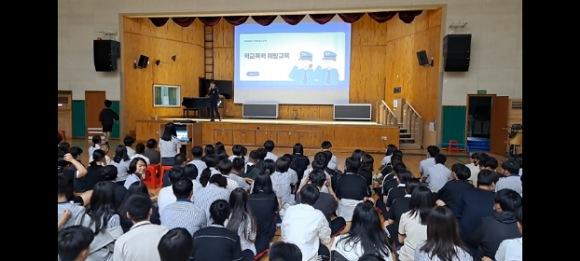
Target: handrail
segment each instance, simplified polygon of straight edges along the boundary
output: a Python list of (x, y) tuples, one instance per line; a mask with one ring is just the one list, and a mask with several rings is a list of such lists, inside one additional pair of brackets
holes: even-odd
[(392, 110), (386, 103), (383, 99), (378, 105), (379, 107), (378, 115), (377, 119), (377, 123), (384, 125), (396, 125), (398, 121), (396, 116)]
[(418, 117), (422, 119), (422, 117), (415, 109), (410, 103), (405, 103), (405, 105), (406, 105), (411, 108), (411, 109)]
[(388, 110), (389, 114), (393, 115), (392, 116), (396, 118), (396, 116), (394, 112), (392, 110), (387, 104), (384, 100), (381, 100), (383, 106)]

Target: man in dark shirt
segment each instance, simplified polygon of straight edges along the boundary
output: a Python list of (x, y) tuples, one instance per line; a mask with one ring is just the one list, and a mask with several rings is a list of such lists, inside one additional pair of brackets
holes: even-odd
[(355, 158), (349, 156), (346, 160), (345, 166), (346, 165), (345, 173), (338, 181), (336, 193), (336, 196), (340, 199), (346, 198), (347, 199), (358, 200), (362, 200), (366, 197), (370, 196), (370, 192), (365, 178), (357, 174), (358, 170), (360, 166), (360, 162)]
[(473, 256), (479, 256), (477, 249), (477, 240), (474, 236), (474, 232), (479, 226), (482, 218), (493, 214), (493, 210), (495, 194), (494, 190), (498, 177), (496, 173), (486, 169), (482, 169), (478, 175), (477, 188), (472, 189), (464, 192), (462, 199), (458, 205), (457, 214), (457, 218), (459, 222), (460, 235)]
[(458, 211), (458, 206), (465, 191), (472, 189), (474, 187), (467, 181), (471, 175), (470, 170), (467, 166), (457, 163), (452, 166), (452, 175), (454, 179), (446, 183), (438, 192), (438, 199), (443, 202), (438, 202), (439, 204), (444, 203), (457, 217)]
[(480, 254), (478, 259), (483, 257), (494, 258), (497, 250), (503, 240), (516, 238), (521, 236), (517, 226), (517, 219), (514, 213), (522, 204), (521, 196), (515, 191), (510, 189), (504, 189), (497, 192), (495, 196), (495, 203), (494, 207), (495, 211), (492, 216), (482, 217), (481, 224), (475, 233), (475, 237), (478, 244), (478, 250)]
[(117, 113), (110, 108), (112, 104), (113, 103), (109, 100), (105, 100), (104, 104), (105, 108), (100, 112), (99, 117), (99, 121), (101, 122), (102, 126), (102, 130), (104, 134), (105, 138), (103, 141), (104, 142), (108, 141), (110, 137), (113, 125), (115, 120), (119, 120), (119, 117)]
[(241, 260), (242, 258), (240, 239), (238, 235), (224, 227), (224, 221), (230, 216), (230, 210), (229, 203), (224, 200), (215, 200), (210, 207), (210, 216), (214, 223), (209, 226), (201, 229), (196, 232), (193, 237), (193, 247), (192, 260), (200, 261), (209, 260)]

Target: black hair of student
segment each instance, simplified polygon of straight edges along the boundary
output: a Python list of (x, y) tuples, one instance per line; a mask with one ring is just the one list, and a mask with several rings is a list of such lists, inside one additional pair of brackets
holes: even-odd
[(105, 155), (106, 155), (104, 151), (100, 149), (96, 149), (98, 150), (93, 151), (93, 161), (89, 163), (90, 166), (94, 166), (98, 164), (96, 163), (99, 162), (105, 159)]
[(102, 173), (102, 179), (106, 181), (115, 181), (118, 175), (118, 170), (115, 166), (111, 165), (104, 166), (101, 173)]
[(268, 258), (272, 261), (302, 261), (302, 255), (301, 251), (298, 246), (294, 244), (281, 241), (278, 241), (272, 245), (270, 249)]
[(216, 151), (214, 145), (210, 144), (206, 144), (204, 148), (204, 152), (205, 156), (214, 155)]
[(223, 175), (227, 175), (231, 172), (232, 168), (232, 164), (233, 165), (231, 161), (227, 159), (223, 159), (225, 160), (221, 160), (218, 165), (218, 169)]
[(106, 181), (100, 181), (95, 184), (93, 188), (93, 192), (90, 201), (90, 205), (88, 206), (87, 213), (91, 218), (91, 223), (95, 223), (95, 228), (94, 235), (96, 236), (102, 230), (107, 228), (108, 222), (113, 215), (116, 214), (114, 198), (114, 192), (115, 186), (112, 182)]
[(319, 169), (313, 169), (309, 174), (309, 178), (310, 182), (319, 188), (321, 188), (324, 184), (326, 180), (326, 175), (324, 171)]
[(338, 244), (345, 240), (346, 245), (355, 245), (359, 243), (362, 247), (364, 253), (379, 253), (385, 256), (389, 256), (389, 248), (388, 237), (383, 229), (377, 229), (381, 227), (381, 222), (379, 216), (372, 203), (366, 201), (357, 204), (354, 210), (350, 229), (345, 237), (339, 240)]
[(265, 141), (263, 145), (264, 149), (268, 152), (272, 152), (273, 151), (275, 147), (275, 143), (271, 140), (266, 140), (268, 141)]
[(215, 224), (223, 225), (225, 220), (229, 217), (230, 213), (230, 207), (228, 202), (222, 199), (220, 199), (213, 202), (210, 207), (210, 216), (213, 221), (214, 225)]
[(321, 143), (321, 148), (324, 149), (328, 149), (332, 148), (332, 143), (330, 141), (326, 140)]
[(275, 170), (281, 173), (287, 172), (290, 166), (291, 160), (286, 157), (279, 157), (276, 161), (276, 166)]
[(292, 154), (297, 154), (304, 155), (304, 149), (302, 144), (300, 143), (296, 143), (295, 145), (294, 143), (293, 150)]
[(419, 178), (411, 178), (406, 184), (405, 188), (406, 194), (407, 194), (411, 195), (415, 188), (421, 185), (423, 183), (421, 183)]
[(110, 108), (112, 105), (112, 101), (111, 101), (107, 99), (104, 101), (104, 105), (108, 108)]
[(325, 153), (325, 151), (319, 151), (321, 152), (317, 152), (314, 156), (314, 161), (318, 161), (322, 163), (325, 167), (331, 159), (332, 155), (332, 153)]
[(470, 158), (475, 160), (479, 158), (480, 154), (479, 152), (473, 152), (475, 153), (471, 153)]
[(69, 153), (71, 145), (67, 142), (65, 141), (58, 144), (58, 150), (64, 154)]
[(186, 164), (183, 168), (183, 176), (189, 179), (190, 180), (194, 180), (196, 179), (198, 175), (198, 171), (197, 166), (196, 166), (193, 164)]
[(215, 143), (215, 149), (216, 153), (220, 153), (221, 152), (226, 153), (225, 150), (225, 145), (220, 141), (219, 141)]
[(199, 181), (202, 185), (204, 187), (206, 187), (209, 182), (211, 175), (211, 170), (208, 168), (207, 168), (203, 170), (200, 176)]
[(243, 145), (238, 144), (236, 144), (232, 146), (232, 151), (233, 155), (238, 156), (242, 156), (243, 151), (242, 146)]
[(126, 137), (125, 135), (123, 142), (125, 146), (129, 146), (130, 147), (135, 142), (135, 138), (129, 135), (127, 135)]
[(438, 164), (442, 164), (444, 165), (447, 159), (446, 155), (445, 155), (441, 153), (440, 153), (435, 156), (435, 163)]
[(185, 154), (183, 153), (179, 153), (174, 156), (174, 165), (181, 166), (185, 161), (186, 163), (187, 158)]
[(388, 143), (387, 148), (385, 152), (385, 156), (390, 156), (392, 155), (394, 151), (398, 149), (395, 144), (389, 144)]
[(259, 154), (257, 150), (252, 150), (251, 152), (250, 150), (249, 158), (250, 158), (254, 160), (259, 160), (260, 158), (259, 159)]
[(499, 204), (502, 209), (502, 211), (506, 211), (513, 212), (518, 208), (522, 207), (522, 199), (520, 195), (515, 191), (510, 189), (503, 189), (496, 192), (494, 201)]
[(207, 168), (216, 167), (218, 166), (219, 160), (217, 159), (217, 155), (213, 154), (209, 155), (206, 155), (203, 159), (203, 160), (206, 164)]
[(92, 138), (92, 143), (91, 147), (95, 147), (95, 145), (100, 145), (102, 140), (100, 135), (93, 135)]
[(497, 176), (498, 176), (495, 172), (487, 169), (482, 169), (478, 174), (477, 184), (478, 186), (483, 185), (488, 186), (496, 182), (498, 178)]
[(83, 151), (80, 147), (74, 146), (72, 146), (69, 151), (70, 154), (76, 159), (77, 157), (83, 153)]
[(357, 173), (360, 167), (360, 160), (354, 157), (350, 157), (346, 159), (345, 164), (345, 168), (346, 172), (348, 172)]
[(193, 184), (190, 179), (187, 178), (182, 176), (182, 177), (173, 182), (172, 185), (173, 192), (176, 197), (176, 199), (185, 200), (189, 200), (191, 194), (193, 190)]
[(275, 172), (276, 168), (276, 164), (273, 160), (269, 159), (267, 159), (262, 162), (262, 169), (265, 174), (271, 175)]
[(397, 149), (393, 151), (393, 156), (397, 156), (401, 158), (402, 161), (403, 157), (403, 152), (401, 150)]
[(430, 156), (431, 157), (435, 157), (438, 153), (439, 155), (440, 151), (439, 147), (438, 147), (434, 145), (431, 145), (427, 147), (427, 151)]
[(127, 150), (125, 145), (119, 144), (115, 150), (115, 155), (113, 159), (114, 162), (119, 163), (122, 161), (126, 161), (130, 160), (130, 157), (128, 155)]
[[(247, 204), (249, 196), (247, 192), (243, 189), (238, 187), (231, 192), (229, 199), (229, 204), (231, 208), (231, 215), (228, 220), (228, 223), (226, 228), (235, 233), (238, 233), (238, 230), (241, 226), (243, 234), (249, 242), (253, 242), (256, 240), (251, 240), (248, 236), (252, 234), (256, 233), (256, 224), (255, 219), (250, 209)], [(248, 226), (250, 227), (250, 231), (248, 231)]]
[(252, 193), (262, 192), (267, 193), (273, 193), (273, 189), (272, 182), (269, 174), (261, 173), (254, 179), (253, 189)]
[(516, 209), (514, 213), (515, 213), (516, 218), (519, 223), (520, 221), (520, 224), (523, 224), (523, 207), (520, 207)]
[(245, 162), (244, 158), (240, 157), (235, 157), (232, 161), (232, 169), (239, 171), (243, 171), (244, 170)]
[(61, 261), (72, 261), (76, 260), (82, 251), (88, 249), (90, 245), (94, 238), (92, 231), (88, 228), (78, 225), (72, 226), (62, 229), (58, 234), (58, 255)]
[(129, 164), (128, 174), (129, 173), (131, 174), (136, 173), (137, 165), (137, 164), (140, 160), (147, 168), (147, 164), (146, 162), (143, 158), (139, 157), (134, 157)]
[(246, 147), (242, 145), (241, 148), (242, 146), (242, 156), (246, 157), (244, 156), (246, 156), (248, 151), (247, 147)]
[(215, 174), (211, 176), (209, 180), (210, 183), (213, 183), (220, 187), (225, 188), (226, 188), (227, 184), (227, 178), (220, 174)]
[[(328, 166), (327, 165), (324, 160), (317, 160), (315, 156), (315, 160), (312, 161), (311, 165), (313, 170), (326, 170), (324, 169)], [(323, 156), (324, 158), (324, 155)]]
[(194, 158), (201, 158), (203, 155), (203, 148), (200, 146), (194, 146), (193, 148), (192, 146), (191, 152)]
[(385, 259), (381, 256), (378, 255), (374, 253), (366, 253), (357, 260), (358, 261), (385, 261)]
[(391, 157), (391, 163), (393, 166), (397, 163), (402, 163), (403, 161), (401, 156), (396, 154), (393, 154)]
[(374, 165), (374, 159), (371, 154), (365, 153), (364, 153), (361, 158), (361, 161), (360, 170), (364, 170), (368, 171), (372, 173), (374, 170), (373, 171)]
[(174, 167), (169, 170), (168, 170), (166, 174), (168, 177), (171, 184), (172, 184), (183, 177), (184, 177), (184, 172), (182, 167)]
[(456, 219), (453, 213), (449, 208), (442, 206), (438, 206), (433, 208), (432, 208), (426, 221), (427, 229), (427, 240), (421, 250), (427, 253), (433, 260), (435, 256), (440, 260), (458, 260), (459, 258), (456, 247), (462, 247), (463, 243), (459, 235), (459, 231)]
[(171, 123), (167, 123), (165, 126), (164, 131), (161, 137), (162, 140), (167, 141), (171, 141), (172, 137), (176, 137), (177, 136), (175, 124)]
[(148, 141), (147, 139), (146, 146), (147, 148), (154, 149), (157, 147), (157, 141), (154, 139), (149, 139)]
[(396, 172), (396, 175), (399, 180), (400, 184), (408, 184), (413, 177), (413, 175), (410, 171), (406, 170), (402, 170), (404, 171)]
[(312, 206), (318, 199), (320, 195), (318, 188), (311, 184), (306, 184), (300, 191), (300, 196), (301, 202)]
[(488, 156), (483, 160), (483, 164), (482, 165), (487, 168), (492, 168), (490, 169), (495, 170), (498, 166), (498, 162), (494, 157)]
[(130, 218), (133, 222), (138, 222), (148, 220), (150, 211), (152, 207), (152, 203), (150, 198), (148, 195), (141, 193), (131, 194), (124, 204), (124, 209), (126, 209), (128, 214), (129, 214)]
[(469, 168), (463, 164), (459, 163), (455, 163), (452, 167), (452, 172), (454, 172), (459, 180), (466, 180), (470, 178), (471, 176), (471, 172)]
[(256, 149), (258, 158), (256, 159), (263, 160), (264, 160), (267, 155), (267, 151), (268, 152), (265, 148), (258, 148)]
[(427, 215), (428, 215), (431, 208), (435, 205), (435, 201), (433, 195), (433, 194), (429, 188), (422, 184), (416, 187), (411, 194), (411, 199), (409, 204), (410, 216), (416, 216), (418, 213), (422, 224), (425, 224)]
[(143, 154), (145, 150), (145, 145), (142, 143), (137, 143), (135, 148), (135, 152), (138, 154)]
[(402, 162), (398, 162), (393, 164), (393, 171), (394, 169), (395, 173), (399, 173), (402, 172), (407, 171), (407, 169), (406, 165)]
[(356, 159), (356, 160), (360, 161), (360, 159), (362, 156), (364, 152), (363, 150), (359, 149), (355, 149), (352, 154), (351, 157)]
[(161, 238), (157, 247), (160, 257), (160, 261), (178, 261), (189, 260), (193, 250), (193, 239), (189, 232), (184, 228), (178, 227), (170, 230)]
[(510, 159), (508, 160), (503, 162), (501, 166), (502, 168), (502, 169), (506, 170), (512, 175), (518, 175), (519, 173), (520, 166), (516, 159)]

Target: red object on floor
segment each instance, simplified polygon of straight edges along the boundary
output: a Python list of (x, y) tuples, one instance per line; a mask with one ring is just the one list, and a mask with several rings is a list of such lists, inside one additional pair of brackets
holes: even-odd
[(457, 140), (449, 140), (448, 143), (448, 152), (458, 152), (460, 151), (459, 144)]

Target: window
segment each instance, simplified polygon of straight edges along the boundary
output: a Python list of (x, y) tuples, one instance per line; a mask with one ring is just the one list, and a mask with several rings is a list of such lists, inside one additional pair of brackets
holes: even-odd
[(172, 85), (155, 84), (153, 90), (154, 88), (154, 107), (179, 107), (181, 106), (179, 102), (180, 100), (180, 86)]

